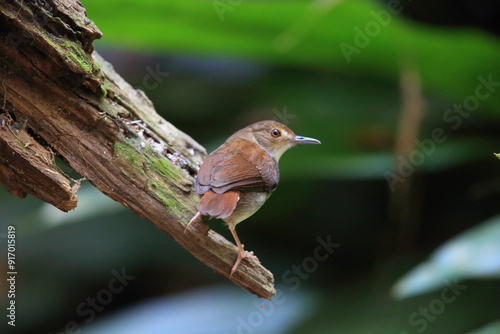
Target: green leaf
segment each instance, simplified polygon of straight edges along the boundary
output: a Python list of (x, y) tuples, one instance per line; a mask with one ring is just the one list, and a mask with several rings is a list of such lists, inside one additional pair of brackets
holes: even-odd
[(464, 232), (458, 236), (447, 242), (436, 250), (432, 255), (430, 259), (414, 268), (396, 283), (392, 290), (392, 294), (398, 298), (405, 298), (410, 296), (424, 293), (435, 289), (442, 286), (444, 281), (453, 280), (460, 280), (472, 278), (481, 278), (500, 277), (500, 215), (489, 220)]
[(493, 37), (474, 29), (446, 29), (414, 23), (373, 1), (365, 0), (341, 1), (255, 1), (247, 0), (231, 6), (221, 16), (213, 1), (159, 0), (124, 1), (119, 0), (85, 0), (89, 19), (93, 19), (103, 32), (103, 43), (144, 50), (153, 50), (172, 54), (228, 57), (254, 60), (264, 63), (293, 66), (384, 78), (394, 81), (398, 80), (402, 63), (413, 62), (420, 73), (425, 88), (459, 103), (464, 102), (466, 98), (477, 95), (476, 89), (483, 79), (490, 78), (495, 84), (480, 102), (481, 108), (497, 115), (500, 108), (500, 94), (495, 93), (500, 77), (497, 61), (500, 55), (500, 45)]
[(484, 327), (480, 329), (469, 332), (469, 334), (496, 334), (500, 333), (500, 320), (492, 323), (491, 323)]

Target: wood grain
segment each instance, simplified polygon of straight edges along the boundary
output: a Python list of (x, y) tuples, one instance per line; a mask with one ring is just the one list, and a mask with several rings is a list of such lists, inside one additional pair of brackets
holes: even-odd
[[(238, 252), (234, 245), (213, 231), (203, 231), (203, 223), (183, 234), (184, 227), (196, 211), (199, 196), (194, 189), (194, 177), (206, 154), (205, 149), (189, 136), (176, 128), (157, 114), (151, 102), (142, 91), (135, 90), (118, 75), (109, 64), (93, 51), (92, 42), (102, 35), (96, 25), (85, 16), (85, 9), (78, 0), (55, 0), (50, 2), (2, 1), (0, 7), (0, 182), (11, 193), (22, 198), (27, 192), (63, 210), (70, 210), (76, 203), (77, 182), (62, 174), (54, 163), (54, 156), (58, 157), (102, 192), (152, 223), (171, 237), (197, 258), (211, 268), (257, 296), (270, 299), (275, 293), (273, 276), (267, 269), (254, 261), (244, 261), (237, 273), (230, 278), (229, 274)], [(172, 256), (172, 254), (158, 254), (158, 256)]]

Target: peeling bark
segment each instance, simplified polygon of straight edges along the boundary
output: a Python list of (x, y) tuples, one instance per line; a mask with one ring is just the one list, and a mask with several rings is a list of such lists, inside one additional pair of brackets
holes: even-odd
[(78, 183), (62, 173), (54, 161), (57, 156), (102, 192), (154, 224), (208, 266), (257, 296), (270, 299), (275, 293), (273, 275), (256, 261), (244, 261), (235, 275), (229, 277), (231, 267), (237, 255), (237, 248), (221, 236), (200, 224), (183, 234), (184, 227), (195, 212), (199, 197), (193, 187), (193, 178), (206, 154), (205, 149), (190, 137), (159, 116), (143, 92), (134, 89), (119, 76), (108, 63), (93, 51), (92, 41), (102, 36), (100, 30), (85, 15), (85, 10), (80, 2), (72, 0), (54, 0), (50, 1), (0, 1), (0, 182), (11, 194), (21, 197), (31, 194), (67, 212), (76, 206)]

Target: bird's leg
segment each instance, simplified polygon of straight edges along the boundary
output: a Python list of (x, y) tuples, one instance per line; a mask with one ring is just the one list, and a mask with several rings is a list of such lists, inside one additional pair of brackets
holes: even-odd
[(186, 232), (189, 226), (195, 222), (198, 218), (202, 216), (202, 214), (198, 211), (195, 215), (189, 222), (186, 226), (184, 230), (184, 234)]
[(257, 261), (259, 261), (252, 251), (249, 252), (244, 250), (243, 246), (244, 246), (240, 241), (235, 229), (235, 225), (231, 224), (227, 224), (237, 244), (239, 251), (238, 256), (231, 270), (230, 276), (232, 276), (237, 269), (242, 259), (247, 258), (253, 259)]

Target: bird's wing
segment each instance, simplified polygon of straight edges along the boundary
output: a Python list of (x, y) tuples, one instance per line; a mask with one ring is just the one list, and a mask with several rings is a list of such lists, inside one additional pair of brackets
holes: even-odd
[(276, 187), (279, 180), (279, 172), (276, 163), (268, 153), (255, 143), (245, 140), (238, 139), (225, 144), (208, 156), (205, 160), (200, 168), (197, 179), (196, 186), (198, 193), (203, 194), (211, 189), (216, 193), (223, 193), (231, 189), (245, 191), (273, 191)]

